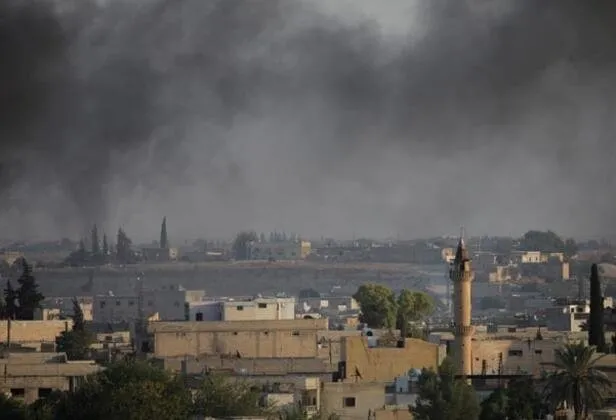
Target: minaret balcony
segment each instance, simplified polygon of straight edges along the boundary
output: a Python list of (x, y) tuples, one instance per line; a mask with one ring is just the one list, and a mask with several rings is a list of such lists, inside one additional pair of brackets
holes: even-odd
[(466, 336), (473, 335), (475, 331), (475, 330), (474, 326), (466, 326), (456, 325), (454, 328), (454, 335), (459, 336)]

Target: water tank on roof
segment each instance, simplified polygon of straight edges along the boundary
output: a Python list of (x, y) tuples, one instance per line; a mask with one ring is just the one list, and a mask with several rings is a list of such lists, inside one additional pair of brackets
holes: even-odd
[(373, 337), (375, 335), (372, 329), (366, 327), (362, 329), (362, 336)]

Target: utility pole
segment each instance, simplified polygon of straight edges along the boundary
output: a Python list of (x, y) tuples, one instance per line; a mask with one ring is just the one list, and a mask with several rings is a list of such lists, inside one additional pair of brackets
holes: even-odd
[(135, 336), (134, 340), (135, 344), (135, 354), (141, 354), (145, 335), (145, 325), (143, 305), (143, 280), (140, 274), (137, 278), (136, 286), (137, 298), (137, 319), (135, 323)]

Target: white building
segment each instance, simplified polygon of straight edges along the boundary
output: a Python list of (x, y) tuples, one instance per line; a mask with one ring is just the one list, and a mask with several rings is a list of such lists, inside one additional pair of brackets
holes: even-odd
[[(564, 304), (558, 304), (546, 310), (546, 316), (547, 326), (550, 331), (557, 331), (578, 332), (582, 331), (582, 325), (587, 323), (590, 315), (590, 301), (585, 300), (583, 301), (566, 303)], [(612, 299), (608, 297), (604, 299), (604, 307), (607, 308), (612, 306)]]
[(291, 320), (295, 319), (295, 298), (259, 297), (253, 298), (230, 298), (207, 301), (189, 304), (189, 319), (192, 321), (241, 321), (264, 320)]
[[(199, 296), (203, 297), (204, 291), (189, 291), (179, 287), (171, 287), (158, 290), (145, 290), (141, 293), (142, 297), (141, 305), (142, 317), (149, 318), (156, 314), (158, 319), (166, 321), (173, 321), (186, 320), (188, 315), (188, 305), (195, 302)], [(116, 296), (110, 294), (103, 296), (95, 296), (93, 304), (93, 322), (101, 323), (133, 322), (139, 319), (139, 298), (137, 294), (132, 295)]]

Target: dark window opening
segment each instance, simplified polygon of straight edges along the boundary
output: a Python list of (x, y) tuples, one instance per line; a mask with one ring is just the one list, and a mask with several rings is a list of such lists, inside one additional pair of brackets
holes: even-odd
[(203, 313), (201, 312), (200, 312), (196, 313), (196, 315), (195, 320), (198, 321), (203, 321)]
[(12, 397), (15, 398), (24, 398), (25, 396), (25, 389), (23, 388), (11, 388), (10, 391)]
[(242, 306), (238, 306), (237, 305), (236, 310), (241, 311), (245, 308)]
[(300, 334), (300, 332), (298, 331), (293, 331), (292, 334), (294, 336), (299, 336)]
[(267, 308), (267, 304), (265, 303), (259, 303), (258, 306), (259, 308), (264, 309), (262, 308)]
[(519, 357), (523, 356), (523, 351), (521, 350), (509, 350), (508, 352), (508, 356), (519, 356)]
[(356, 398), (354, 397), (347, 397), (343, 398), (343, 406), (346, 407), (355, 407), (356, 405)]

